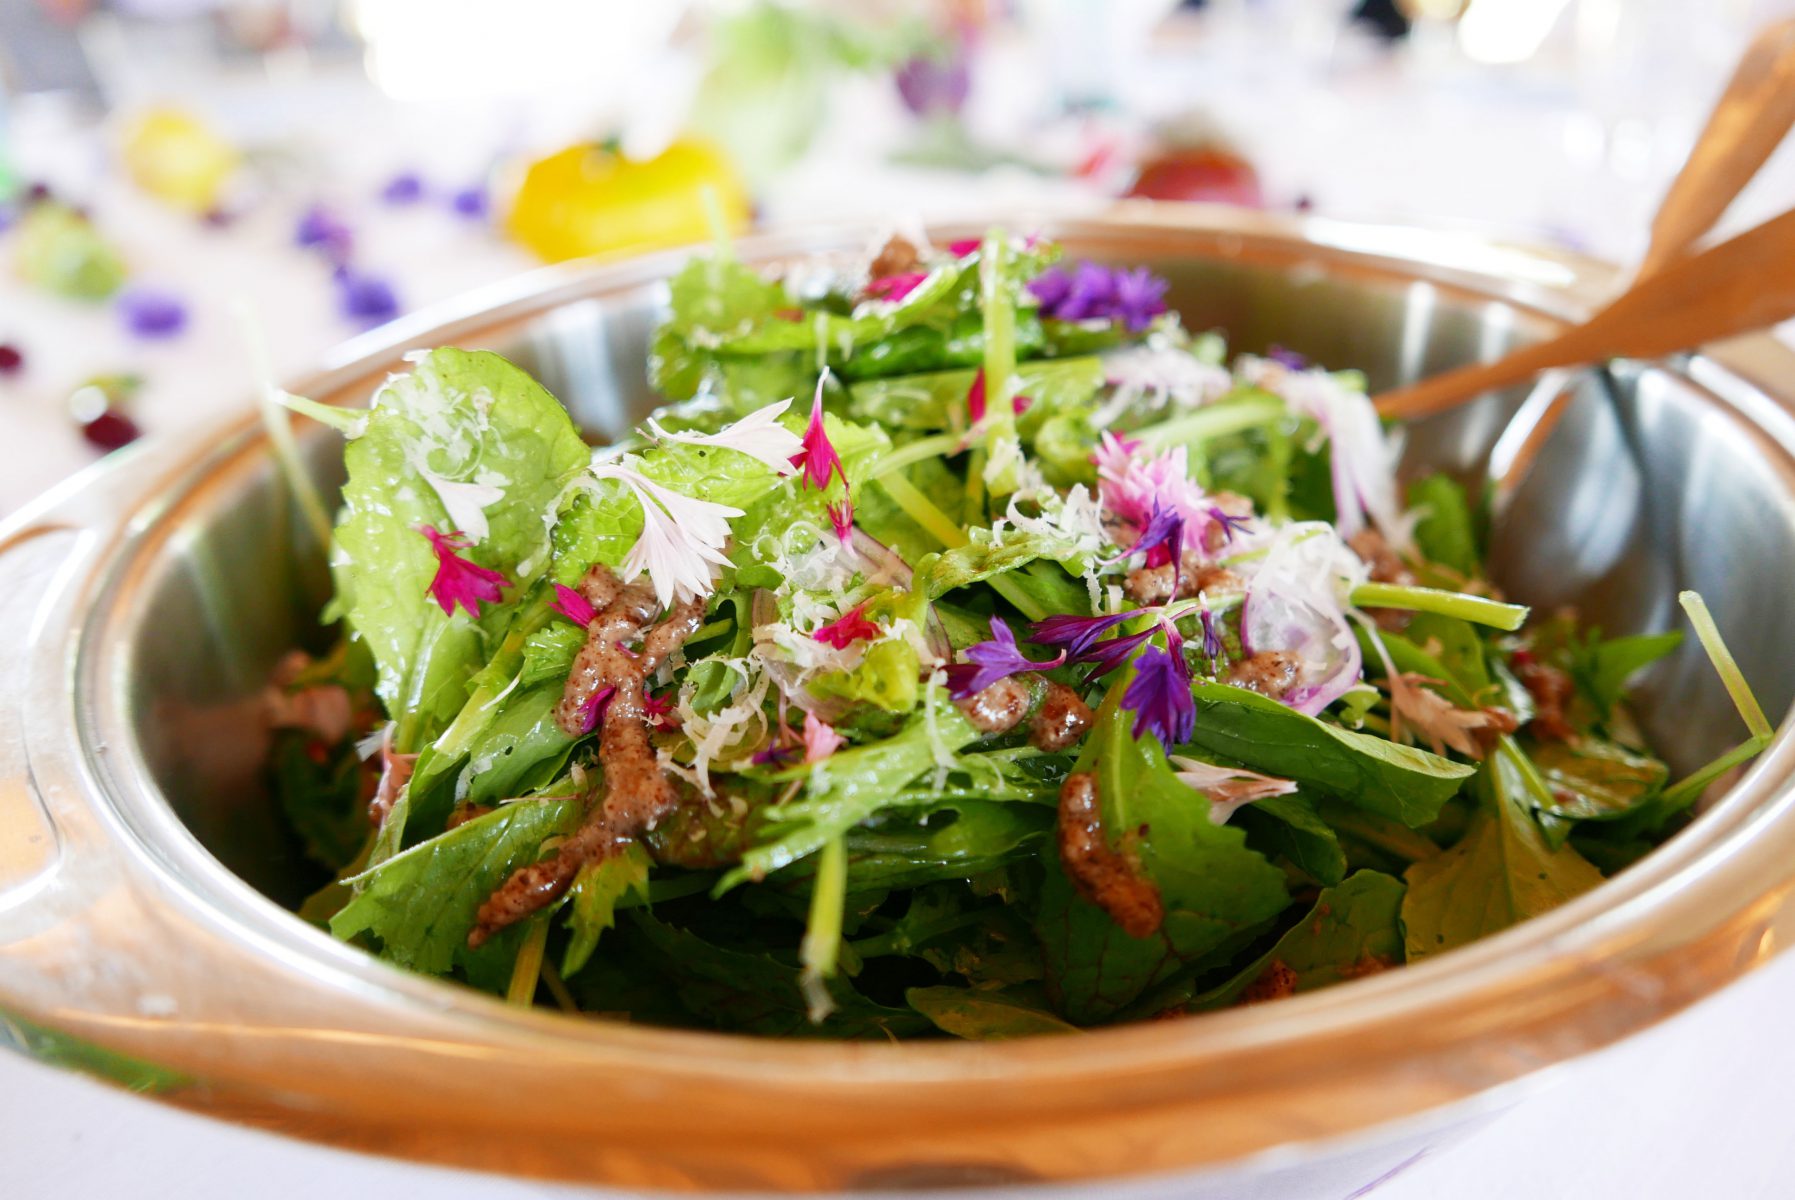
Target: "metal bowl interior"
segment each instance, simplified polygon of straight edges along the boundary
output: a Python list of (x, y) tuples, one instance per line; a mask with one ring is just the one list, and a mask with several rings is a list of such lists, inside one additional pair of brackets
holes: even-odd
[[(66, 701), (25, 724), (36, 792), (62, 847), (23, 944), (0, 935), (0, 1004), (184, 1073), (171, 1099), (350, 1145), (521, 1172), (638, 1184), (798, 1187), (1096, 1177), (1187, 1169), (1350, 1135), (1460, 1100), (1631, 1032), (1699, 997), (1775, 949), (1795, 863), (1784, 737), (1701, 821), (1646, 861), (1564, 910), (1432, 963), (1248, 1011), (1024, 1044), (853, 1046), (769, 1043), (519, 1012), (452, 986), (402, 975), (337, 944), (283, 911), (318, 883), (265, 793), (257, 696), (277, 657), (294, 644), (314, 644), (327, 583), (252, 422), (242, 421), (207, 447), (146, 456), (96, 515), (30, 518), (45, 529), (102, 528), (78, 569), (56, 576), (64, 615), (41, 626), (30, 687), (62, 685)], [(1536, 607), (1572, 604), (1611, 634), (1670, 626), (1679, 588), (1703, 591), (1767, 710), (1783, 713), (1795, 697), (1795, 612), (1782, 599), (1795, 565), (1795, 425), (1776, 394), (1709, 359), (1591, 377), (1491, 530), (1497, 582)], [(1282, 345), (1332, 365), (1361, 367), (1375, 388), (1506, 350), (1586, 311), (1609, 277), (1586, 263), (1423, 235), (1141, 209), (1110, 219), (1044, 223), (1073, 255), (1153, 265), (1191, 328), (1220, 328), (1238, 352)], [(616, 267), (552, 271), (351, 355), (305, 388), (315, 399), (358, 405), (414, 345), (448, 343), (497, 349), (539, 376), (600, 442), (647, 413), (643, 355), (675, 256)], [(1724, 690), (1692, 643), (1649, 673), (1639, 704), (1646, 730), (1678, 769), (1706, 760), (1741, 735)], [(1475, 484), (1522, 397), (1505, 394), (1413, 428), (1407, 470), (1448, 469)], [(759, 243), (743, 252), (768, 261), (863, 244), (860, 229)], [(310, 428), (303, 445), (322, 485), (341, 478), (335, 435)], [(617, 1080), (604, 1119), (584, 1108), (593, 1079)], [(1757, 345), (1757, 363), (1795, 389), (1789, 358)], [(97, 977), (76, 967), (96, 949), (119, 957)], [(178, 942), (186, 962), (143, 965)], [(102, 867), (74, 861), (103, 844)]]

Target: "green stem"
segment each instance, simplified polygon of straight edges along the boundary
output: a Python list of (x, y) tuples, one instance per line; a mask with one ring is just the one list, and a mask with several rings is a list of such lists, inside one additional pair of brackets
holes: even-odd
[(519, 951), (507, 991), (507, 1003), (527, 1007), (533, 1004), (543, 963), (545, 946), (549, 931), (549, 922), (546, 916), (538, 916), (532, 920)]
[(879, 460), (860, 480), (862, 484), (905, 469), (922, 461), (955, 453), (962, 436), (951, 432), (918, 439), (893, 451)]
[(1722, 680), (1749, 731), (1756, 737), (1767, 742), (1775, 730), (1758, 703), (1735, 660), (1726, 646), (1708, 609), (1698, 592), (1685, 591), (1679, 594), (1679, 602), (1688, 616), (1700, 642)]
[(338, 407), (324, 404), (277, 389), (273, 398), (282, 407), (333, 429), (349, 438), (359, 437), (365, 429), (369, 410)]
[(962, 529), (901, 475), (891, 475), (880, 479), (879, 483), (904, 512), (909, 517), (944, 546), (955, 548), (967, 544), (967, 539)]
[(802, 981), (809, 1008), (809, 1018), (813, 1024), (821, 1022), (833, 1008), (832, 1003), (821, 981), (835, 976), (840, 952), (847, 873), (847, 856), (844, 838), (838, 835), (825, 842), (819, 853), (806, 932), (800, 947), (800, 960), (803, 966)]
[(1435, 613), (1506, 631), (1518, 630), (1528, 617), (1529, 608), (1474, 595), (1424, 587), (1368, 582), (1355, 588), (1350, 597), (1354, 606), (1397, 609)]
[(1288, 413), (1281, 400), (1253, 400), (1211, 406), (1137, 430), (1130, 435), (1152, 447), (1163, 447), (1211, 439), (1243, 431), (1281, 419)]

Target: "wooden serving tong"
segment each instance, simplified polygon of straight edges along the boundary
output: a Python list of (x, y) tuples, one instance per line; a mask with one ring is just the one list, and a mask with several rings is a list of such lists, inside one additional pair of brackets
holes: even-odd
[[(1450, 409), (1488, 391), (1514, 385), (1550, 369), (1590, 364), (1616, 357), (1655, 358), (1795, 318), (1795, 209), (1717, 246), (1691, 254), (1691, 250), (1756, 173), (1795, 122), (1795, 18), (1767, 26), (1751, 43), (1654, 219), (1650, 248), (1630, 287), (1580, 326), (1491, 362), (1469, 365), (1380, 394), (1374, 401), (1382, 416), (1412, 418)], [(1537, 441), (1554, 422), (1564, 389), (1559, 379), (1547, 411), (1536, 419), (1532, 440)]]

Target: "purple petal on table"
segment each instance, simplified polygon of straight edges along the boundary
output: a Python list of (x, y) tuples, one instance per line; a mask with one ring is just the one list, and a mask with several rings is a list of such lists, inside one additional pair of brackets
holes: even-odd
[(189, 313), (183, 301), (172, 293), (148, 287), (134, 287), (124, 292), (117, 301), (119, 313), (129, 332), (138, 337), (148, 339), (162, 339), (177, 336), (185, 329)]

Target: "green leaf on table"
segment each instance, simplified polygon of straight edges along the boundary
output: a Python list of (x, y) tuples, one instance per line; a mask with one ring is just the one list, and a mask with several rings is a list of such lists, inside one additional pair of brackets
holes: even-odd
[(1104, 910), (1082, 897), (1065, 875), (1056, 852), (1049, 850), (1036, 929), (1043, 947), (1049, 992), (1062, 1014), (1078, 1025), (1101, 1022), (1186, 965), (1252, 933), (1284, 908), (1288, 900), (1283, 872), (1247, 846), (1244, 831), (1210, 821), (1208, 801), (1176, 778), (1156, 740), (1131, 737), (1131, 714), (1119, 706), (1124, 683), (1118, 682), (1108, 692), (1075, 770), (1094, 772), (1106, 836), (1129, 834), (1141, 874), (1158, 889), (1165, 912), (1159, 931), (1139, 939), (1124, 933)]
[(1316, 792), (1333, 796), (1416, 828), (1434, 819), (1445, 801), (1455, 794), (1475, 769), (1417, 749), (1329, 724), (1250, 691), (1219, 683), (1198, 683), (1193, 689), (1197, 712), (1193, 744), (1267, 774), (1292, 779)]
[(583, 818), (584, 804), (579, 797), (565, 796), (522, 801), (506, 805), (401, 852), (353, 880), (360, 891), (329, 921), (332, 934), (345, 941), (365, 933), (376, 939), (381, 956), (410, 969), (429, 974), (445, 973), (465, 946), (479, 907), (514, 870), (537, 860), (546, 837), (571, 834)]
[(1049, 1034), (1078, 1033), (1078, 1027), (1065, 1022), (1042, 1006), (1006, 990), (979, 990), (949, 986), (912, 987), (905, 992), (906, 1001), (940, 1030), (966, 1040), (991, 1041)]
[(1532, 776), (1533, 767), (1511, 739), (1504, 738), (1487, 761), (1480, 783), (1486, 798), (1463, 839), (1438, 855), (1412, 864), (1404, 875), (1409, 886), (1402, 913), (1409, 962), (1453, 949), (1550, 910), (1602, 883), (1602, 874), (1569, 845), (1552, 848), (1532, 812), (1543, 785)]

